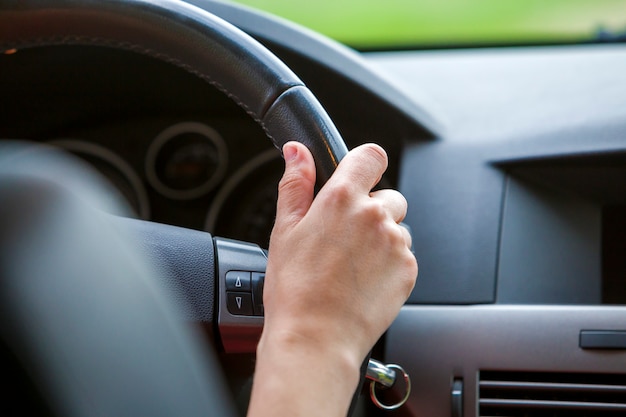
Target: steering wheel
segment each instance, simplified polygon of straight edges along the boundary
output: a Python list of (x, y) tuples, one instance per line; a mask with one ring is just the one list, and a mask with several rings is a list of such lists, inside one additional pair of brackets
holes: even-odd
[[(218, 373), (206, 341), (180, 322), (180, 305), (191, 305), (192, 314), (213, 322), (217, 303), (215, 282), (224, 279), (220, 262), (256, 265), (263, 252), (234, 242), (221, 241), (225, 255), (215, 255), (214, 241), (209, 234), (149, 223), (115, 219), (94, 208), (91, 185), (69, 184), (63, 179), (89, 176), (62, 156), (39, 150), (27, 150), (11, 145), (0, 150), (0, 301), (3, 319), (0, 328), (2, 363), (16, 365), (28, 378), (18, 387), (26, 387), (55, 415), (84, 417), (94, 415), (136, 416), (141, 415), (230, 415), (222, 382), (209, 377)], [(315, 97), (280, 60), (243, 32), (198, 7), (174, 0), (19, 0), (0, 4), (0, 51), (10, 54), (26, 48), (54, 45), (85, 45), (124, 49), (166, 61), (200, 77), (224, 92), (258, 122), (278, 149), (289, 140), (301, 141), (311, 150), (316, 161), (318, 186), (328, 179), (347, 149), (340, 135)], [(230, 338), (247, 337), (246, 317), (233, 319)], [(250, 322), (258, 325), (260, 317), (252, 317)], [(163, 264), (153, 265), (158, 258)]]

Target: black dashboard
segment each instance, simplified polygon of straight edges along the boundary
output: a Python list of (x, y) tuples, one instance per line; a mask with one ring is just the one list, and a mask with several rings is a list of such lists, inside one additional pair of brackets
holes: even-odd
[[(266, 248), (275, 210), (276, 186), (282, 172), (280, 154), (270, 143), (262, 129), (244, 111), (221, 92), (195, 76), (156, 59), (112, 48), (88, 46), (48, 46), (25, 50), (1, 56), (4, 75), (0, 84), (6, 95), (1, 106), (0, 137), (36, 141), (60, 147), (80, 157), (96, 168), (113, 183), (136, 217), (211, 232), (217, 235), (255, 242)], [(398, 163), (403, 142), (411, 137), (428, 137), (430, 132), (342, 74), (286, 52), (285, 60), (302, 69), (300, 77), (307, 79), (336, 122), (349, 146), (372, 141), (380, 142), (389, 152), (392, 162), (384, 180), (388, 187), (397, 185)]]
[[(196, 77), (153, 59), (113, 49), (78, 47), (50, 47), (21, 51), (13, 56), (4, 56), (4, 89), (10, 99), (3, 101), (2, 137), (35, 140), (64, 148), (92, 164), (111, 181), (129, 204), (135, 217), (202, 230), (206, 228), (211, 212), (216, 195), (227, 179), (249, 166), (251, 160), (264, 152), (273, 154), (265, 160), (267, 175), (255, 177), (260, 180), (254, 187), (238, 191), (246, 197), (239, 202), (249, 210), (252, 222), (262, 203), (264, 187), (275, 185), (275, 178), (282, 168), (277, 151), (273, 151), (261, 128), (241, 109), (221, 93)], [(225, 220), (221, 223), (228, 234)], [(272, 223), (271, 217), (261, 219)], [(238, 236), (245, 239), (247, 231)]]

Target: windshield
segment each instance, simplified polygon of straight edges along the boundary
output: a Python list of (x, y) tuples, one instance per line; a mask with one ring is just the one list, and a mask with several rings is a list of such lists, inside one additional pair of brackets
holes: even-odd
[(307, 1), (287, 0), (238, 0), (238, 2), (284, 17), (358, 49), (374, 49), (424, 47), (447, 47), (516, 44), (558, 43), (623, 40), (626, 33), (626, 1), (622, 0), (326, 0)]

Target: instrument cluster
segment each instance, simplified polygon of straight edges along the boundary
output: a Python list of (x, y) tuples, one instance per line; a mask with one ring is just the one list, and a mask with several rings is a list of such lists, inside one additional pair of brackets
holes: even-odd
[(266, 248), (274, 219), (278, 182), (282, 173), (283, 166), (279, 151), (274, 148), (263, 134), (233, 121), (220, 127), (200, 120), (185, 120), (170, 123), (144, 122), (144, 129), (125, 127), (100, 128), (95, 132), (76, 132), (72, 135), (50, 139), (47, 143), (71, 153), (89, 164), (110, 182), (119, 193), (109, 198), (121, 199), (138, 218), (203, 230), (219, 236), (254, 242)]

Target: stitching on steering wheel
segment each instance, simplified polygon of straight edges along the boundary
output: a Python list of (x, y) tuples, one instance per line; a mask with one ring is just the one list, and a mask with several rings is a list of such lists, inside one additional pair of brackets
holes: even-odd
[[(261, 126), (267, 136), (275, 143), (274, 139), (259, 116), (248, 107), (240, 98), (210, 76), (202, 71), (194, 67), (168, 55), (143, 46), (135, 43), (114, 41), (109, 39), (92, 37), (78, 36), (65, 36), (63, 37), (37, 38), (38, 39), (20, 41), (18, 45), (12, 43), (11, 48), (20, 49), (26, 47), (65, 46), (93, 46), (110, 47), (118, 49), (142, 54), (176, 66), (198, 77), (219, 90), (238, 105)], [(7, 48), (4, 45), (3, 50)]]

